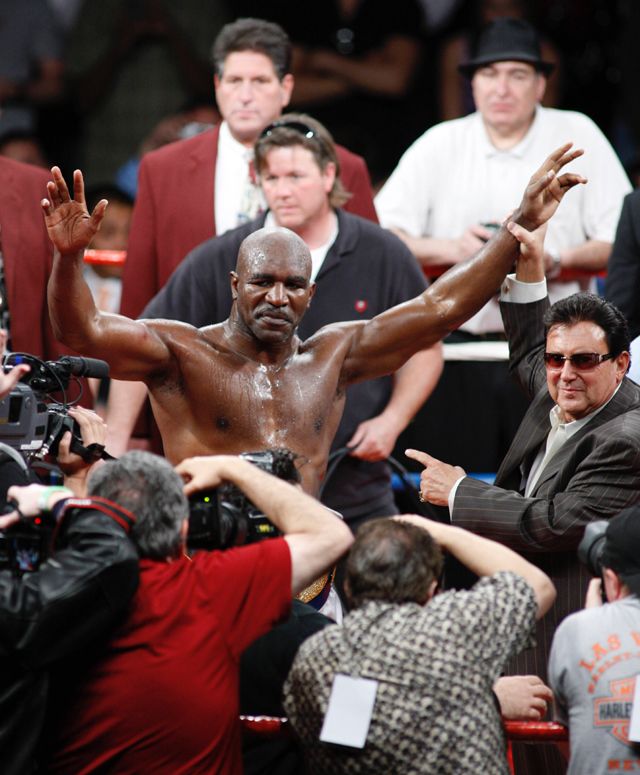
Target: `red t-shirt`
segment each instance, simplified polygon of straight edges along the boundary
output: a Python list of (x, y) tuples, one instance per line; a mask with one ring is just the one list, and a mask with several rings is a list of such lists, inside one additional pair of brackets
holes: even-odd
[(274, 623), (288, 614), (291, 598), (291, 561), (287, 543), (281, 538), (223, 552), (199, 552), (194, 557), (165, 562), (142, 560), (140, 584), (127, 619), (113, 635), (105, 653), (93, 666), (61, 718), (60, 732), (48, 771), (80, 774), (105, 766), (117, 773), (242, 773), (238, 712), (238, 665), (241, 652)]

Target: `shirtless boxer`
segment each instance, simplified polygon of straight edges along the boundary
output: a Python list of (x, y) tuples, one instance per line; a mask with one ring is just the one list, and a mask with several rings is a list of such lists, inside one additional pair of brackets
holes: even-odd
[[(50, 311), (56, 337), (82, 354), (107, 360), (114, 378), (143, 381), (147, 385), (167, 456), (173, 463), (194, 455), (287, 447), (308, 462), (300, 468), (305, 490), (316, 493), (325, 470), (329, 448), (342, 413), (346, 385), (394, 372), (416, 352), (434, 344), (476, 312), (495, 293), (518, 255), (518, 242), (503, 226), (476, 256), (450, 270), (422, 294), (369, 320), (328, 325), (302, 343), (295, 331), (313, 296), (314, 286), (309, 280), (311, 265), (309, 250), (301, 239), (288, 230), (254, 232), (241, 244), (236, 271), (231, 274), (233, 305), (230, 317), (222, 323), (200, 329), (171, 320), (134, 320), (98, 311), (81, 274), (83, 251), (99, 227), (107, 203), (103, 199), (90, 215), (85, 205), (82, 174), (75, 171), (73, 200), (58, 167), (53, 167), (48, 199), (42, 202), (47, 227), (56, 251), (48, 292)], [(512, 219), (532, 231), (552, 216), (566, 191), (585, 179), (574, 173), (555, 174), (583, 152), (566, 145), (552, 153), (532, 178)]]

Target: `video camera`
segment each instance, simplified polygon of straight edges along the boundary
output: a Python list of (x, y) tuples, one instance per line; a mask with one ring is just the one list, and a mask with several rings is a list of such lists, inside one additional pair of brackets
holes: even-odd
[[(88, 358), (65, 356), (56, 361), (43, 361), (34, 356), (23, 353), (13, 353), (3, 359), (5, 373), (17, 364), (26, 363), (31, 369), (0, 403), (0, 442), (19, 451), (26, 457), (44, 458), (48, 454), (56, 455), (60, 440), (68, 429), (72, 434), (71, 450), (86, 459), (87, 448), (83, 446), (77, 425), (68, 413), (68, 409), (80, 399), (82, 389), (78, 381), (79, 393), (72, 402), (67, 399), (67, 391), (71, 378), (86, 377), (108, 378), (109, 368), (105, 361)], [(61, 393), (61, 401), (47, 401), (51, 393)]]
[[(188, 549), (225, 549), (255, 542), (280, 535), (278, 530), (237, 487), (229, 483), (225, 483), (212, 490), (199, 492), (191, 497), (187, 543)], [(299, 482), (300, 476), (295, 466), (295, 456), (288, 450), (278, 449), (276, 450), (241, 454), (240, 457), (252, 463), (263, 470), (289, 482)]]
[[(89, 462), (101, 458), (111, 458), (101, 445), (84, 446), (77, 424), (68, 413), (69, 407), (76, 403), (82, 395), (82, 388), (77, 378), (83, 376), (103, 378), (108, 376), (108, 364), (104, 361), (79, 357), (65, 356), (56, 361), (43, 361), (34, 356), (23, 353), (13, 353), (3, 359), (5, 373), (17, 364), (26, 363), (31, 369), (0, 403), (0, 465), (11, 460), (19, 465), (26, 475), (34, 465), (46, 466), (41, 461), (48, 454), (56, 455), (62, 437), (67, 430), (72, 434), (70, 450)], [(16, 575), (37, 570), (40, 564), (47, 558), (54, 525), (49, 517), (44, 516), (31, 520), (22, 522), (0, 533), (0, 569), (10, 569)], [(71, 402), (67, 397), (67, 390), (72, 377), (78, 382), (78, 393)], [(60, 394), (61, 401), (49, 400), (53, 393)], [(8, 484), (3, 478), (3, 500)], [(6, 512), (13, 510), (13, 506), (7, 505)]]

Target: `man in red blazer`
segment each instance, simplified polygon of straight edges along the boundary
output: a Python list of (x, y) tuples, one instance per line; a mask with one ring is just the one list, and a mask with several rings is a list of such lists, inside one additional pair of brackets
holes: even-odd
[(7, 299), (10, 313), (10, 344), (12, 350), (30, 353), (40, 357), (53, 358), (58, 353), (49, 322), (45, 291), (52, 260), (52, 245), (47, 234), (39, 203), (46, 194), (46, 185), (50, 174), (45, 170), (0, 157), (0, 232)]
[(46, 296), (46, 287), (52, 264), (53, 249), (46, 230), (39, 202), (47, 193), (46, 184), (50, 177), (49, 171), (0, 156), (0, 243), (4, 269), (4, 279), (10, 316), (9, 329), (10, 349), (15, 352), (25, 352), (45, 359), (54, 360), (63, 354), (73, 352), (55, 340), (49, 320)]
[[(255, 141), (264, 127), (276, 120), (288, 103), (293, 89), (293, 77), (290, 72), (291, 46), (286, 34), (278, 25), (258, 19), (241, 19), (224, 27), (214, 44), (215, 90), (219, 110), (224, 120), (222, 124), (195, 137), (168, 145), (146, 155), (140, 165), (138, 190), (129, 240), (121, 309), (123, 314), (134, 318), (166, 282), (172, 272), (190, 250), (202, 242), (240, 224), (237, 217), (244, 184), (249, 168), (249, 160)], [(343, 186), (353, 195), (344, 209), (377, 222), (368, 171), (362, 158), (338, 146)], [(246, 154), (239, 167), (223, 158), (238, 152), (238, 145), (243, 146)], [(222, 161), (231, 173), (227, 180), (220, 180), (218, 166)], [(236, 201), (228, 203), (234, 192)]]
[[(9, 312), (8, 345), (11, 351), (32, 354), (44, 360), (55, 360), (64, 354), (77, 354), (57, 341), (53, 334), (49, 318), (46, 293), (48, 278), (51, 271), (53, 250), (42, 216), (40, 201), (47, 193), (46, 184), (51, 175), (47, 170), (0, 156), (0, 252), (2, 259), (6, 297)], [(85, 406), (92, 406), (92, 397), (86, 381), (82, 379), (82, 397), (80, 403)], [(69, 397), (76, 397), (73, 389)]]
[[(272, 22), (247, 18), (225, 25), (213, 46), (215, 94), (219, 110), (224, 120), (220, 125), (195, 137), (168, 145), (146, 155), (140, 164), (137, 196), (133, 215), (123, 279), (121, 313), (136, 318), (147, 303), (164, 285), (175, 268), (194, 247), (208, 239), (253, 218), (259, 213), (255, 210), (244, 217), (242, 206), (249, 177), (253, 145), (264, 127), (276, 120), (289, 102), (294, 84), (291, 68), (291, 44), (284, 30)], [(124, 452), (146, 391), (141, 384), (112, 382), (107, 419), (110, 427), (109, 447), (117, 454)], [(340, 146), (336, 146), (344, 188), (353, 195), (343, 209), (377, 222), (368, 170), (363, 159)], [(255, 196), (261, 201), (262, 194), (256, 185)]]

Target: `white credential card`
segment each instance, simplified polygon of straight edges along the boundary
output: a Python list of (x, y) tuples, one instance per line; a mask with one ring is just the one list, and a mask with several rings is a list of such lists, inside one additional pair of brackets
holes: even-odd
[(320, 741), (357, 748), (364, 748), (372, 715), (378, 684), (375, 680), (353, 677), (342, 674), (335, 674), (326, 714), (320, 736)]

